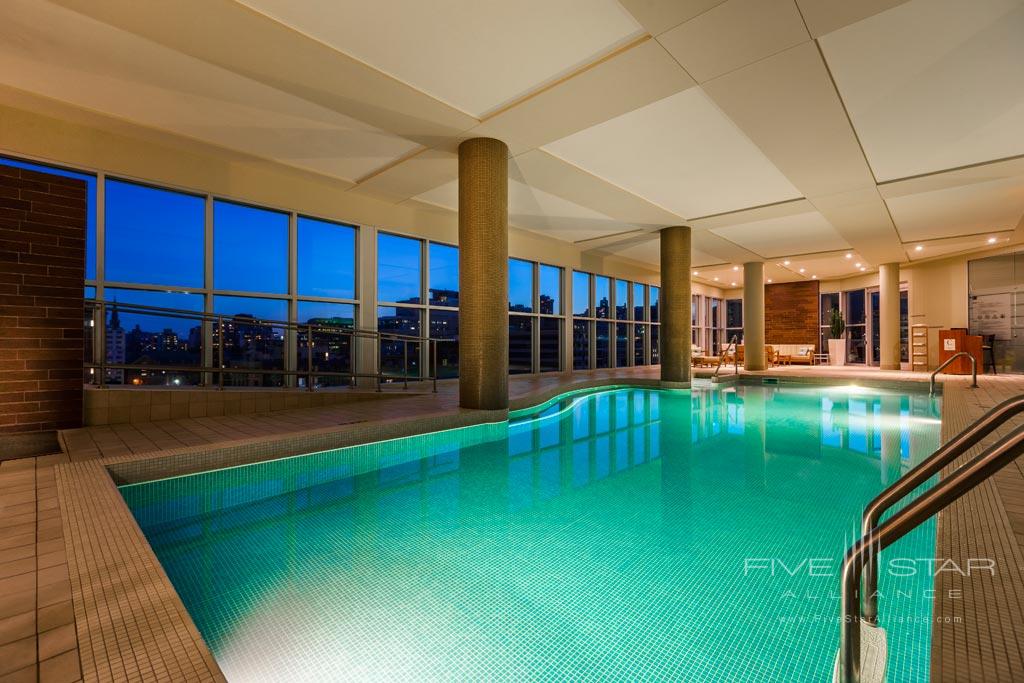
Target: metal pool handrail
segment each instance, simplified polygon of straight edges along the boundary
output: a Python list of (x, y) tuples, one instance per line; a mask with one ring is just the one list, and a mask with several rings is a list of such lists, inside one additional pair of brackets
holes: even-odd
[(849, 548), (843, 562), (841, 576), (841, 609), (839, 663), (839, 683), (860, 683), (861, 677), (860, 637), (862, 619), (860, 593), (862, 571), (868, 562), (873, 562), (876, 555), (934, 515), (954, 502), (1013, 461), (1024, 452), (1024, 426), (1018, 428), (957, 469), (934, 487), (925, 492)]
[(929, 391), (930, 395), (934, 394), (936, 374), (938, 374), (955, 360), (961, 357), (966, 356), (970, 360), (972, 372), (972, 388), (978, 388), (977, 382), (976, 361), (974, 356), (965, 351), (961, 351), (954, 354), (936, 368), (930, 375), (930, 380)]
[[(718, 377), (721, 368), (724, 360), (728, 354), (730, 348), (732, 348), (735, 354), (735, 347), (738, 340), (738, 336), (734, 335), (729, 342), (726, 347), (721, 353), (718, 360), (718, 364), (712, 377), (713, 379)], [(738, 374), (738, 361), (734, 355), (735, 374)]]
[[(866, 507), (862, 517), (862, 536), (871, 539), (873, 530), (878, 526), (880, 518), (888, 509), (955, 460), (1008, 420), (1024, 411), (1024, 394), (1009, 399), (994, 407), (918, 464), (872, 500)], [(874, 561), (869, 561), (864, 567), (863, 619), (873, 625), (877, 624), (877, 569)]]

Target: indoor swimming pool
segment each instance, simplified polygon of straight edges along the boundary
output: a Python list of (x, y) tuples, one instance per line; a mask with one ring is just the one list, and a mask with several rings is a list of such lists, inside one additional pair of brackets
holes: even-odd
[[(672, 391), (623, 387), (566, 395), (501, 422), (121, 487), (122, 494), (228, 680), (599, 680), (830, 681), (838, 637), (839, 563), (844, 550), (858, 535), (863, 504), (940, 444), (939, 400), (922, 393), (853, 387), (741, 386)], [(935, 552), (934, 519), (883, 553), (879, 623), (889, 631), (889, 680), (928, 680), (933, 581), (926, 563), (903, 563), (901, 572), (884, 570), (891, 558), (932, 558)]]

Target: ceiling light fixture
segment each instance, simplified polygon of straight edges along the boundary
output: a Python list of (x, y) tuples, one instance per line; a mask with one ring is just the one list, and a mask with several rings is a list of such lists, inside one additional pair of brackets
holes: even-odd
[(770, 284), (774, 281), (770, 278), (766, 281)]
[(790, 261), (789, 260), (785, 260), (783, 263), (784, 266), (788, 266), (790, 265)]
[(733, 266), (732, 269), (735, 272), (739, 270), (739, 267), (737, 266)]
[(844, 255), (846, 259), (852, 259), (853, 256), (852, 253), (848, 253)]
[(804, 273), (805, 272), (805, 268), (802, 267), (798, 269), (800, 273)]
[(735, 287), (736, 286), (736, 282), (731, 282), (730, 285), (731, 286)]
[(923, 245), (918, 245), (915, 247), (915, 251), (919, 252), (923, 250)]
[(810, 276), (813, 278), (811, 279), (817, 279), (817, 276), (815, 275)]
[(996, 237), (989, 237), (987, 241), (989, 244), (993, 244), (996, 243), (997, 239)]
[(714, 281), (716, 282), (720, 280), (719, 279), (718, 277), (714, 277), (713, 280)]
[(859, 262), (858, 262), (854, 264), (856, 266), (854, 267), (860, 268), (862, 264)]
[(695, 276), (699, 275), (699, 271), (695, 270), (693, 272), (694, 277)]
[(860, 271), (866, 271), (866, 267), (862, 267), (864, 266), (860, 267)]

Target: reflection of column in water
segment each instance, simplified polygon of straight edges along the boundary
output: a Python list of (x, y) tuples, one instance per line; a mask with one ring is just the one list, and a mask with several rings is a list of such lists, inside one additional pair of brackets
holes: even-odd
[(644, 451), (642, 455), (643, 462), (649, 462), (652, 457), (651, 448), (652, 450), (651, 425), (651, 410), (652, 392), (648, 391), (644, 391), (642, 395), (643, 398), (642, 403), (643, 446)]
[(742, 398), (743, 402), (742, 406), (744, 426), (744, 451), (745, 477), (748, 488), (752, 490), (763, 491), (766, 487), (766, 412), (765, 389), (758, 387), (743, 387)]
[(661, 474), (661, 507), (664, 532), (676, 545), (678, 550), (685, 549), (690, 543), (692, 536), (692, 497), (691, 474), (693, 451), (693, 404), (689, 391), (669, 391), (659, 395), (660, 421), (656, 427), (659, 431), (659, 443)]
[(881, 438), (881, 455), (880, 460), (881, 480), (882, 486), (887, 486), (900, 477), (901, 452), (901, 436), (900, 397), (893, 395), (883, 395), (880, 400), (882, 421)]

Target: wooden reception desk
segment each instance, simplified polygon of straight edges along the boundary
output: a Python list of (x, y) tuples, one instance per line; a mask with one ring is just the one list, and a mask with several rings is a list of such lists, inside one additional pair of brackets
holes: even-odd
[[(939, 331), (939, 361), (940, 365), (956, 353), (962, 351), (966, 351), (973, 356), (976, 362), (978, 374), (983, 374), (984, 370), (982, 351), (982, 337), (977, 335), (968, 335), (966, 328), (955, 328)], [(971, 367), (969, 359), (961, 357), (949, 365), (943, 372), (950, 374), (971, 374)]]

